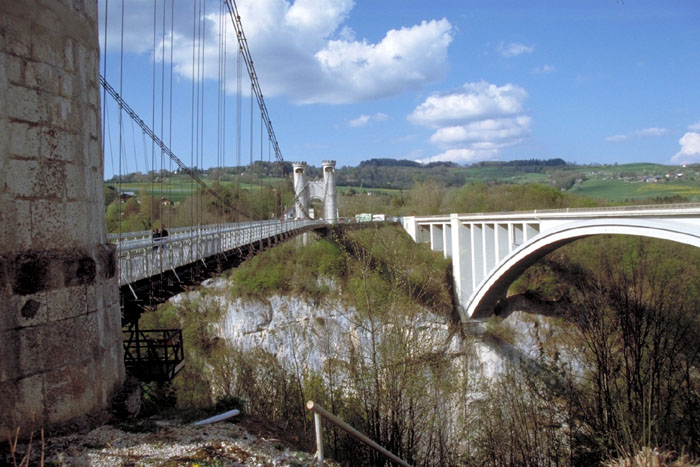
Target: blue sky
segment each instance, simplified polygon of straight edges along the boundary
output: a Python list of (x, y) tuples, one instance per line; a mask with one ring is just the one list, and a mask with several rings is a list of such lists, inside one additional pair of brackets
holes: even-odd
[[(700, 3), (696, 0), (623, 1), (609, 0), (511, 1), (503, 0), (238, 0), (241, 19), (284, 160), (302, 160), (317, 166), (323, 159), (336, 159), (339, 166), (354, 165), (371, 157), (466, 163), (484, 160), (559, 157), (574, 163), (650, 162), (669, 163), (700, 162)], [(217, 1), (163, 0), (156, 2), (156, 51), (154, 56), (152, 0), (125, 0), (124, 56), (121, 60), (120, 0), (109, 0), (105, 69), (108, 81), (118, 88), (121, 73), (123, 96), (184, 161), (206, 166), (233, 165), (236, 160), (236, 53), (227, 55), (227, 84), (220, 87), (218, 60), (219, 5)], [(205, 24), (203, 102), (199, 128), (192, 110), (192, 33), (197, 6), (207, 6)], [(267, 143), (260, 144), (260, 121), (255, 117), (251, 147), (249, 83), (243, 83), (240, 160), (269, 158)], [(147, 145), (128, 124), (122, 129), (123, 165), (140, 170), (153, 165)], [(118, 115), (110, 112), (106, 132), (106, 175), (118, 170)], [(169, 112), (170, 32), (173, 36), (173, 112)], [(220, 130), (215, 118), (221, 102), (225, 102), (227, 127)], [(100, 41), (104, 41), (104, 4), (101, 0)], [(235, 51), (233, 29), (228, 22), (229, 50)], [(161, 113), (161, 74), (164, 70), (166, 83)], [(169, 23), (173, 1), (176, 7), (172, 29)], [(154, 66), (156, 71), (156, 91), (152, 87)]]

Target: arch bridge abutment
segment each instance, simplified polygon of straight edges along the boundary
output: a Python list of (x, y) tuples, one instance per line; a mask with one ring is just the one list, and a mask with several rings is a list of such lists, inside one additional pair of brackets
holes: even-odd
[(429, 243), (432, 250), (442, 252), (444, 257), (452, 260), (455, 297), (463, 320), (489, 317), (500, 299), (505, 298), (509, 285), (532, 264), (550, 252), (572, 241), (592, 235), (609, 234), (639, 235), (675, 241), (700, 247), (700, 203), (668, 206), (640, 206), (586, 209), (572, 209), (498, 213), (456, 214), (432, 216), (411, 216), (403, 218), (403, 228), (417, 243)]

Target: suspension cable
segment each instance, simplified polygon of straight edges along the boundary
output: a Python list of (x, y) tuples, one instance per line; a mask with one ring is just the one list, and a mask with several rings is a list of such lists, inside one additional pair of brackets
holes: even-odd
[(268, 136), (272, 143), (276, 157), (279, 162), (283, 162), (283, 158), (276, 138), (259, 83), (253, 64), (253, 61), (248, 46), (246, 37), (243, 30), (241, 20), (235, 0), (224, 0), (227, 6), (237, 35), (240, 52), (242, 53), (255, 96), (268, 133)]
[(185, 172), (205, 190), (214, 196), (222, 202), (225, 202), (215, 191), (211, 190), (205, 182), (191, 169), (176, 156), (170, 149), (129, 106), (111, 85), (107, 82), (103, 76), (100, 76), (100, 83), (104, 88), (115, 100), (119, 104), (120, 108), (128, 114), (155, 143), (159, 147)]

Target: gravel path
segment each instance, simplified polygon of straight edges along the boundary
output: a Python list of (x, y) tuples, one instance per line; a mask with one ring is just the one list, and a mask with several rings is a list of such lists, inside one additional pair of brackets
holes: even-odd
[[(278, 439), (254, 435), (237, 424), (224, 422), (219, 424), (197, 427), (170, 420), (147, 420), (127, 424), (104, 425), (85, 434), (55, 437), (46, 439), (44, 453), (46, 465), (75, 466), (266, 466), (302, 466), (315, 465), (313, 454), (292, 448)], [(39, 440), (34, 440), (31, 451), (31, 465), (39, 465), (41, 452)], [(18, 446), (18, 453), (25, 454), (26, 447)], [(5, 458), (5, 462), (13, 466), (11, 458)], [(326, 462), (329, 466), (338, 464)], [(0, 465), (4, 464), (0, 456)]]

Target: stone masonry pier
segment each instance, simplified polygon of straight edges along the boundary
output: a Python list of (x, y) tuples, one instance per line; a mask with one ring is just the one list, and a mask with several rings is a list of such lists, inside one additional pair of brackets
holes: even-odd
[(101, 148), (97, 0), (0, 0), (0, 439), (6, 439), (7, 430), (57, 426), (106, 408), (114, 391), (122, 384), (124, 374), (115, 248), (107, 242), (104, 224), (102, 180), (103, 172)]

